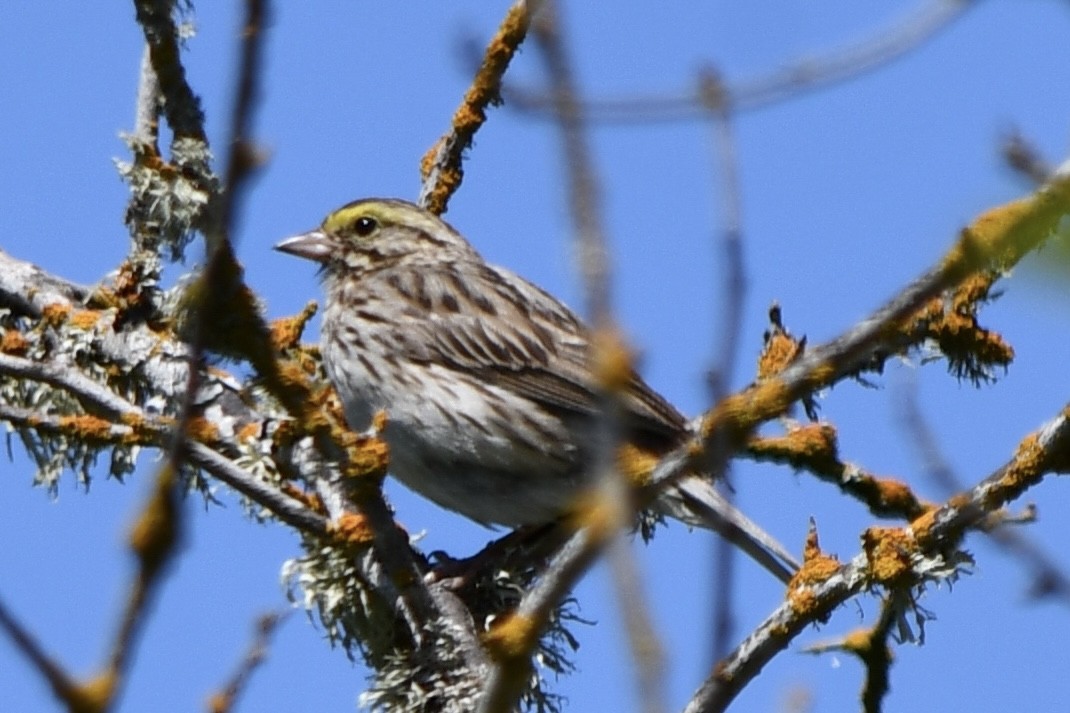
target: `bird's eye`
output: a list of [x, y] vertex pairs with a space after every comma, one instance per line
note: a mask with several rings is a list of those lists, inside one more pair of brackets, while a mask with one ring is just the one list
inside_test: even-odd
[[365, 237], [375, 231], [378, 226], [378, 222], [373, 218], [366, 216], [362, 216], [357, 219], [353, 226], [353, 230], [358, 236]]

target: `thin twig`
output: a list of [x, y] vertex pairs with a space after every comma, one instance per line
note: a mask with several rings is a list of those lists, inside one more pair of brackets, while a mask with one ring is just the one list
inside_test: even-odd
[[[279, 520], [308, 535], [324, 537], [329, 535], [327, 519], [280, 491], [278, 487], [259, 480], [214, 449], [200, 442], [192, 441], [188, 444], [188, 458], [191, 463], [264, 508]], [[164, 420], [151, 417], [138, 410], [127, 412], [128, 419], [139, 424], [138, 430], [127, 424], [105, 422], [92, 424], [92, 438], [100, 441], [161, 447], [168, 443], [171, 435], [171, 424]], [[42, 433], [61, 434], [85, 438], [86, 426], [80, 425], [78, 417], [67, 419], [0, 403], [0, 420], [18, 427], [32, 428]], [[59, 386], [66, 389], [62, 381]]]
[[276, 518], [303, 533], [320, 537], [329, 536], [329, 523], [327, 519], [296, 500], [279, 491], [277, 487], [270, 485], [251, 476], [248, 472], [214, 450], [198, 442], [189, 442], [188, 457], [191, 463], [203, 469], [214, 477], [269, 511]]
[[[1054, 596], [1065, 605], [1070, 605], [1070, 578], [1057, 563], [1025, 535], [1004, 525], [997, 524], [993, 527], [983, 530], [993, 542], [1016, 562], [1032, 570], [1033, 582], [1029, 593], [1037, 598]], [[910, 389], [903, 389], [898, 400], [903, 428], [909, 435], [908, 442], [913, 444], [922, 457], [926, 473], [949, 497], [963, 488], [950, 464], [944, 456], [931, 429], [918, 404], [916, 396], [916, 383], [912, 379]]]
[[0, 601], [0, 629], [4, 630], [15, 647], [30, 664], [34, 666], [51, 687], [56, 697], [67, 703], [69, 709], [73, 709], [73, 703], [79, 700], [78, 686], [67, 674], [65, 670], [48, 656], [26, 628], [22, 626], [8, 610], [2, 601]]
[[[235, 243], [234, 222], [249, 179], [262, 162], [251, 138], [254, 113], [258, 97], [259, 83], [262, 77], [261, 59], [265, 37], [265, 29], [269, 15], [268, 0], [245, 0], [246, 12], [241, 25], [240, 59], [237, 78], [233, 92], [234, 102], [230, 115], [231, 121], [229, 132], [229, 155], [224, 176], [224, 189], [216, 206], [216, 212], [213, 216], [219, 237], [225, 239], [232, 247]], [[212, 252], [213, 247], [209, 241], [209, 262], [218, 259]]]
[[894, 625], [910, 603], [909, 594], [902, 589], [894, 589], [883, 602], [878, 620], [868, 634], [865, 645], [855, 653], [860, 657], [866, 667], [866, 677], [861, 697], [863, 713], [881, 713], [882, 704], [890, 689], [890, 669], [893, 661], [888, 642]]
[[[545, 572], [525, 594], [517, 608], [505, 624], [492, 631], [488, 638], [488, 645], [497, 659], [489, 674], [484, 694], [480, 700], [479, 713], [497, 713], [513, 710], [526, 681], [530, 653], [536, 645], [550, 613], [571, 590], [598, 555], [604, 545], [591, 536], [590, 528], [586, 528], [574, 534], [552, 559]], [[513, 651], [511, 647], [498, 650], [495, 644], [500, 639], [514, 639], [524, 643], [519, 652]], [[503, 636], [503, 627], [510, 630]]]
[[[838, 83], [850, 80], [886, 65], [924, 44], [949, 27], [977, 3], [973, 0], [931, 0], [908, 17], [881, 28], [869, 37], [818, 57], [801, 59], [762, 76], [729, 83], [725, 93], [727, 106], [736, 113], [759, 109]], [[580, 108], [589, 121], [600, 125], [688, 121], [706, 119], [707, 109], [693, 91], [686, 91], [675, 95], [663, 94], [585, 101]], [[503, 91], [509, 105], [538, 118], [551, 118], [554, 99], [549, 93], [506, 86]]]
[[[914, 550], [909, 553], [913, 568], [896, 572], [897, 587], [922, 583], [932, 578], [934, 571], [943, 570], [945, 574], [956, 565], [949, 559], [966, 532], [984, 527], [988, 516], [1042, 481], [1046, 474], [1070, 472], [1070, 409], [1069, 405], [1057, 416], [1023, 439], [1015, 456], [968, 491], [950, 499], [942, 506], [931, 511], [901, 531]], [[725, 710], [734, 699], [774, 656], [787, 647], [798, 634], [813, 623], [821, 620], [852, 596], [875, 584], [867, 552], [863, 552], [814, 584], [800, 583], [780, 606], [725, 658], [718, 662], [685, 709], [685, 713], [712, 713]]]
[[146, 44], [140, 67], [138, 88], [136, 96], [134, 128], [132, 134], [135, 140], [146, 146], [156, 149], [158, 136], [158, 120], [161, 103], [161, 91], [157, 75], [153, 67], [150, 46]]
[[418, 204], [436, 215], [445, 214], [449, 199], [460, 186], [463, 175], [464, 152], [471, 146], [476, 133], [485, 121], [487, 108], [501, 104], [500, 94], [502, 79], [520, 45], [526, 37], [535, 3], [528, 0], [518, 0], [510, 8], [495, 35], [488, 44], [479, 68], [460, 105], [453, 115], [450, 128], [425, 155], [421, 165], [422, 183]]
[[[719, 445], [720, 430], [727, 433], [733, 446], [741, 446], [759, 424], [782, 414], [796, 401], [853, 373], [879, 349], [886, 346], [896, 327], [909, 321], [927, 302], [982, 271], [1009, 268], [1047, 239], [1060, 219], [1070, 211], [1070, 179], [1069, 175], [1056, 178], [1032, 195], [987, 211], [964, 229], [956, 242], [941, 261], [907, 286], [882, 307], [835, 339], [811, 350], [780, 373], [724, 400], [702, 418], [698, 433], [705, 444]], [[683, 473], [668, 474], [660, 468], [655, 471], [654, 482], [681, 477]]]
[[32, 263], [18, 259], [0, 249], [0, 306], [10, 308], [17, 314], [36, 318], [40, 318], [45, 307], [55, 304], [69, 306], [82, 303], [90, 293], [89, 288], [66, 281], [48, 273]]
[[268, 613], [258, 617], [254, 631], [254, 638], [248, 650], [235, 671], [220, 691], [209, 697], [208, 707], [209, 713], [228, 713], [233, 710], [241, 694], [247, 687], [252, 675], [265, 661], [271, 639], [278, 627], [286, 617], [285, 613]]
[[[623, 532], [633, 515], [625, 483], [617, 469], [615, 455], [622, 438], [620, 386], [624, 381], [616, 378], [609, 371], [599, 375], [600, 405], [591, 473], [596, 480], [598, 504], [592, 510], [588, 533], [577, 536], [576, 548], [550, 564], [537, 591], [528, 594], [513, 620], [531, 623], [531, 632], [541, 633], [549, 614], [586, 568], [603, 549], [607, 552], [638, 676], [641, 705], [649, 712], [664, 710], [661, 651], [653, 625], [636, 582], [641, 581]], [[593, 364], [630, 361], [612, 321], [608, 253], [601, 223], [599, 192], [569, 60], [555, 3], [546, 1], [534, 19], [532, 30], [544, 59], [555, 99], [555, 113], [560, 129], [568, 183], [566, 190], [573, 222], [580, 268], [586, 289], [587, 311], [596, 331], [589, 347]], [[485, 712], [511, 709], [520, 691], [521, 674], [531, 647], [500, 661], [488, 686], [483, 705]], [[528, 647], [534, 646], [538, 636], [526, 640]]]
[[0, 353], [0, 374], [18, 379], [41, 382], [66, 391], [77, 398], [88, 411], [97, 413], [119, 422], [124, 418], [141, 415], [139, 409], [98, 382], [91, 379], [80, 372], [65, 365], [36, 361], [7, 354]]
[[1051, 178], [1055, 168], [1047, 162], [1036, 147], [1027, 140], [1020, 131], [1015, 130], [1004, 139], [1001, 149], [1001, 154], [1009, 167], [1035, 185], [1042, 185]]
[[[588, 140], [584, 117], [579, 107], [579, 97], [557, 4], [547, 0], [536, 19], [535, 29], [556, 101], [555, 114], [558, 118], [568, 177], [567, 192], [587, 304], [587, 312], [596, 331], [596, 343], [590, 346], [594, 363], [608, 363], [627, 351], [617, 334], [612, 315], [611, 266], [602, 218], [600, 186]], [[664, 654], [639, 583], [643, 581], [624, 530], [634, 519], [626, 484], [616, 465], [616, 452], [623, 439], [622, 380], [609, 377], [599, 387], [601, 405], [593, 472], [597, 479], [599, 497], [611, 512], [603, 526], [608, 528], [607, 554], [636, 670], [641, 708], [649, 713], [665, 710], [664, 675]]]
[[[188, 451], [189, 429], [194, 417], [195, 401], [203, 380], [201, 365], [205, 350], [206, 337], [205, 318], [194, 311], [186, 387], [166, 463], [159, 469], [155, 488], [131, 534], [132, 547], [139, 559], [140, 569], [128, 598], [109, 660], [109, 675], [113, 691], [118, 690], [147, 612], [147, 605], [162, 580], [161, 576], [182, 538], [183, 522], [180, 505], [181, 473]], [[172, 18], [173, 4], [140, 0], [136, 4], [138, 20], [144, 29], [154, 70], [165, 98], [164, 112], [176, 138], [185, 137], [204, 140], [203, 117], [198, 100], [185, 80], [179, 54], [177, 29]], [[205, 272], [207, 290], [224, 281], [212, 279], [230, 253], [227, 237], [231, 229], [230, 205], [238, 189], [245, 164], [237, 158], [245, 138], [244, 134], [230, 136], [231, 155], [227, 173], [228, 182], [222, 194], [216, 194], [214, 217], [205, 230], [208, 254]], [[255, 63], [246, 61], [239, 71], [239, 88], [255, 81]], [[247, 2], [247, 27], [253, 25], [263, 8], [257, 0]], [[260, 44], [261, 32], [245, 33], [243, 59], [250, 56], [249, 46]], [[247, 115], [234, 118], [231, 126], [243, 129], [249, 122]], [[239, 97], [235, 111], [249, 113], [251, 107]]]
[[191, 138], [205, 142], [204, 115], [198, 98], [186, 80], [185, 70], [180, 61], [181, 51], [178, 28], [174, 20], [175, 2], [171, 0], [134, 0], [137, 22], [144, 32], [152, 68], [157, 78], [159, 89], [164, 98], [163, 111], [176, 138]]
[[[727, 279], [723, 280], [720, 298], [723, 308], [721, 323], [717, 332], [716, 359], [710, 373], [710, 389], [713, 403], [717, 403], [728, 394], [739, 347], [739, 337], [742, 331], [743, 306], [746, 289], [746, 275], [743, 263], [742, 232], [742, 204], [731, 109], [725, 104], [724, 87], [716, 73], [709, 69], [699, 77], [699, 94], [707, 108], [714, 130], [716, 166], [721, 180], [721, 207], [722, 223], [719, 246], [726, 263]], [[717, 660], [726, 653], [733, 635], [734, 622], [732, 600], [735, 578], [735, 550], [728, 538], [715, 538], [713, 598], [715, 615], [712, 642], [713, 659]], [[726, 484], [724, 496], [730, 507], [735, 494], [731, 486], [729, 461], [733, 451], [727, 443], [715, 445], [708, 454], [708, 477], [720, 477]]]
[[756, 461], [786, 465], [797, 471], [810, 473], [823, 482], [834, 485], [843, 493], [863, 503], [875, 517], [912, 519], [924, 513], [929, 504], [917, 495], [905, 481], [891, 477], [877, 475], [864, 467], [841, 458], [839, 454], [837, 429], [830, 422], [808, 423], [810, 424], [789, 424], [784, 435], [752, 436], [737, 455]]
[[[1070, 211], [1070, 175], [1058, 176], [1033, 195], [987, 211], [966, 228], [944, 258], [875, 312], [832, 341], [814, 349], [776, 375], [726, 398], [698, 421], [695, 429], [704, 447], [726, 437], [733, 448], [743, 445], [758, 425], [785, 412], [796, 401], [853, 373], [875, 350], [885, 345], [891, 331], [933, 298], [994, 265], [1007, 269], [1047, 239], [1062, 216]], [[807, 624], [813, 622], [865, 586], [865, 559], [862, 555], [813, 591], [816, 607], [808, 607], [802, 618], [786, 604], [728, 658], [731, 668], [720, 668], [727, 682], [708, 681], [696, 696], [692, 710], [706, 710], [710, 701], [720, 701], [719, 711], [782, 648]], [[562, 551], [547, 573], [557, 591], [572, 586], [600, 545], [587, 531], [579, 532]], [[664, 487], [700, 467], [704, 450], [692, 444], [664, 456], [651, 477], [652, 488]], [[958, 504], [945, 506], [960, 529], [958, 535], [973, 522], [975, 504], [964, 510]], [[488, 686], [496, 701], [511, 700], [498, 686], [506, 686], [513, 677], [501, 666]], [[1056, 431], [1070, 442], [1070, 431], [1062, 417], [1045, 429], [1044, 442], [1059, 440], [1048, 431]], [[1065, 442], [1051, 455], [1053, 465], [1070, 467]], [[545, 589], [538, 595], [529, 592], [535, 610], [545, 617]], [[546, 619], [537, 617], [524, 623], [525, 631], [541, 632]], [[1044, 462], [1033, 458], [1032, 464]]]

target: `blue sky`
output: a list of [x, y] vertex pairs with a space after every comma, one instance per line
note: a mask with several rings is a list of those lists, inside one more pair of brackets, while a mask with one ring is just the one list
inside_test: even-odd
[[[740, 116], [737, 124], [748, 284], [736, 388], [750, 380], [770, 301], [780, 301], [789, 328], [820, 343], [857, 321], [934, 261], [973, 215], [1028, 190], [1000, 161], [999, 142], [1016, 127], [1052, 162], [1067, 155], [1070, 17], [1064, 2], [983, 3], [919, 51], [858, 79]], [[249, 192], [235, 237], [250, 282], [273, 317], [291, 314], [320, 293], [312, 267], [269, 250], [278, 239], [316, 225], [326, 212], [353, 198], [374, 195], [416, 198], [419, 158], [444, 130], [471, 74], [464, 41], [490, 37], [508, 3], [280, 3], [270, 28], [256, 138], [271, 156]], [[118, 133], [131, 128], [142, 39], [129, 4], [40, 2], [13, 4], [0, 24], [0, 190], [0, 248], [78, 282], [94, 283], [117, 264], [128, 248], [122, 217], [127, 194], [111, 160], [127, 157]], [[697, 122], [597, 127], [591, 135], [613, 256], [615, 308], [637, 348], [647, 380], [690, 415], [709, 405], [704, 380], [718, 342], [722, 268], [716, 243], [720, 198], [709, 127]], [[1004, 462], [1022, 436], [1056, 414], [1070, 393], [1067, 284], [1026, 264], [1002, 285], [1006, 294], [981, 317], [1015, 346], [1017, 361], [996, 384], [977, 389], [948, 377], [942, 364], [892, 363], [874, 390], [845, 382], [824, 395], [822, 414], [839, 428], [842, 457], [908, 481], [926, 498], [941, 498], [903, 424], [898, 404], [911, 385], [957, 476], [971, 484]], [[729, 80], [752, 77], [884, 28], [915, 5], [891, 2], [879, 12], [847, 2], [759, 3], [567, 5], [567, 32], [581, 88], [597, 97], [688, 90], [701, 67], [713, 65]], [[68, 478], [55, 501], [31, 485], [32, 471], [16, 446], [0, 482], [0, 597], [74, 673], [89, 674], [104, 655], [132, 569], [121, 543], [153, 470], [150, 454], [126, 484], [97, 479], [86, 496]], [[1060, 662], [1070, 627], [1065, 605], [1027, 599], [1028, 572], [976, 535], [972, 537], [978, 570], [953, 588], [931, 591], [921, 603], [936, 614], [924, 647], [898, 647], [886, 711], [914, 709], [1062, 710], [1070, 690]], [[255, 526], [227, 498], [223, 509], [189, 503], [190, 539], [146, 630], [120, 711], [196, 709], [222, 683], [244, 651], [255, 615], [285, 606], [278, 567], [297, 552], [296, 539], [279, 526]], [[583, 293], [572, 260], [560, 149], [552, 126], [505, 108], [493, 111], [469, 155], [465, 183], [446, 216], [484, 253], [579, 307]], [[675, 526], [636, 551], [668, 659], [670, 707], [682, 706], [707, 672], [712, 540]], [[248, 711], [352, 710], [365, 676], [298, 613], [286, 623], [242, 704]], [[797, 550], [813, 515], [825, 548], [849, 559], [871, 516], [808, 476], [742, 462], [733, 473], [743, 509]], [[873, 601], [842, 607], [825, 627], [804, 634], [738, 698], [736, 710], [783, 710], [805, 692], [814, 711], [853, 709], [861, 680], [861, 666], [841, 657], [800, 655], [798, 648], [873, 622]], [[629, 708], [632, 673], [606, 572], [596, 568], [577, 591], [583, 615], [599, 623], [580, 630], [579, 673], [558, 683], [574, 711]], [[236, 46], [236, 3], [202, 3], [186, 56], [190, 82], [203, 99], [215, 152], [222, 156]], [[388, 494], [409, 530], [426, 530], [426, 547], [465, 556], [494, 535], [391, 484]], [[1070, 524], [1062, 482], [1049, 481], [1029, 494], [1041, 519], [1025, 533], [1065, 567]], [[50, 710], [50, 694], [34, 671], [0, 637], [0, 681], [10, 710]], [[777, 585], [743, 563], [736, 600], [737, 633], [747, 632], [780, 601]], [[543, 80], [538, 54], [530, 48], [517, 57], [511, 78], [529, 87]]]

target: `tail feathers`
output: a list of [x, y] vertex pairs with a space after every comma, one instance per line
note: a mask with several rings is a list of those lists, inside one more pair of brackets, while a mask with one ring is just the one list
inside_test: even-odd
[[787, 584], [800, 566], [783, 545], [732, 505], [705, 479], [693, 476], [684, 478], [660, 494], [654, 505], [656, 509], [691, 526], [710, 530], [718, 533], [783, 582]]

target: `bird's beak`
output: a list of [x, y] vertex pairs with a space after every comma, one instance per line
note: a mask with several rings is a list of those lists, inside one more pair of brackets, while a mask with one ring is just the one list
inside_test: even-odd
[[285, 239], [274, 246], [276, 250], [320, 263], [325, 263], [332, 252], [331, 242], [322, 229], [316, 229], [306, 233]]

